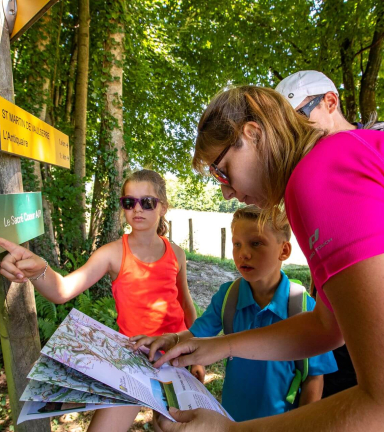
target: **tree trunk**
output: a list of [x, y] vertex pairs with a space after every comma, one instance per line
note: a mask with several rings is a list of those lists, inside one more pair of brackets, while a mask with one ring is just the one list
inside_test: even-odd
[[[92, 241], [92, 251], [96, 248], [97, 241], [103, 221], [104, 216], [105, 202], [106, 200], [105, 191], [108, 190], [108, 182], [105, 177], [105, 171], [97, 168], [95, 175], [95, 179], [94, 183], [92, 204], [89, 237]], [[100, 166], [102, 162], [102, 158], [98, 156], [97, 166]]]
[[73, 103], [74, 83], [75, 74], [77, 62], [78, 52], [78, 30], [77, 27], [74, 31], [74, 37], [71, 58], [70, 62], [68, 78], [67, 85], [66, 104], [65, 109], [66, 123], [70, 123], [71, 119], [72, 107]]
[[[42, 197], [43, 213], [45, 230], [44, 234], [30, 241], [31, 250], [32, 250], [37, 254], [45, 257], [50, 262], [59, 267], [58, 253], [58, 249], [56, 244], [51, 214], [51, 207], [49, 203], [43, 195]], [[36, 107], [39, 112], [39, 118], [44, 121], [46, 120], [47, 106], [47, 100], [49, 96], [50, 80], [49, 75], [49, 67], [46, 61], [41, 62], [41, 66], [45, 73], [42, 75], [40, 88], [43, 98], [41, 105]], [[50, 39], [51, 9], [41, 18], [41, 36], [37, 42], [37, 53], [44, 53], [50, 43]], [[37, 191], [42, 191], [43, 185], [40, 162], [34, 161], [34, 174], [36, 178], [36, 187]], [[31, 77], [31, 80], [35, 80], [37, 77]]]
[[104, 131], [105, 128], [103, 120], [100, 127], [100, 135], [99, 140], [98, 153], [93, 191], [89, 237], [92, 241], [92, 251], [96, 248], [98, 238], [104, 219], [104, 214], [107, 198], [106, 192], [109, 188], [109, 184], [105, 166], [104, 154], [106, 150], [105, 146]]
[[[78, 40], [78, 63], [76, 83], [75, 106], [75, 113], [74, 118], [75, 122], [74, 143], [74, 171], [78, 178], [79, 185], [81, 185], [86, 174], [86, 163], [85, 159], [86, 145], [86, 129], [87, 107], [88, 74], [89, 62], [89, 24], [90, 20], [89, 9], [89, 0], [79, 0], [79, 17]], [[79, 204], [86, 212], [86, 205], [85, 188], [81, 195]], [[86, 222], [84, 221], [80, 226], [83, 239], [86, 240]]]
[[353, 61], [354, 55], [352, 51], [353, 42], [350, 38], [345, 38], [340, 45], [340, 53], [342, 69], [343, 77], [344, 89], [345, 111], [345, 116], [348, 121], [352, 123], [356, 120], [357, 108], [355, 89], [354, 75], [353, 70]]
[[[49, 419], [35, 420], [17, 426], [16, 423], [22, 404], [19, 399], [27, 383], [27, 374], [38, 357], [41, 348], [37, 323], [37, 316], [34, 295], [34, 288], [30, 282], [22, 284], [10, 284], [4, 278], [0, 276], [0, 329], [1, 345], [3, 354], [14, 427], [16, 432], [50, 432], [50, 424]], [[0, 95], [13, 103], [13, 83], [10, 50], [9, 34], [2, 7], [0, 10]], [[23, 192], [20, 162], [19, 158], [0, 153], [0, 194]]]
[[376, 88], [378, 75], [382, 60], [382, 52], [384, 41], [384, 2], [380, 1], [377, 5], [378, 10], [375, 30], [370, 50], [366, 67], [361, 80], [360, 103], [360, 109], [363, 123], [368, 121], [372, 113], [376, 113]]
[[108, 207], [110, 213], [105, 217], [108, 224], [108, 228], [105, 232], [105, 241], [110, 242], [119, 239], [121, 227], [119, 202], [120, 190], [123, 180], [123, 171], [127, 156], [125, 150], [123, 126], [123, 108], [122, 103], [123, 83], [124, 29], [122, 24], [117, 24], [113, 21], [109, 23], [116, 29], [108, 36], [106, 47], [106, 53], [110, 53], [114, 56], [112, 62], [106, 60], [105, 67], [109, 67], [110, 78], [106, 83], [105, 104], [105, 109], [107, 117], [106, 125], [109, 130], [110, 139], [106, 140], [106, 146], [109, 147], [109, 152], [115, 154], [114, 173], [111, 169], [108, 173], [109, 181], [109, 194], [111, 201]]
[[[60, 41], [62, 25], [62, 21], [64, 6], [64, 2], [60, 2], [60, 8], [58, 14], [58, 24], [56, 29], [56, 46], [55, 59], [52, 76], [50, 94], [50, 98], [51, 102], [50, 109], [48, 113], [48, 117], [46, 121], [54, 127], [56, 123], [56, 111], [55, 113], [56, 102], [55, 97], [59, 80], [57, 78], [58, 73], [57, 72], [58, 64], [60, 64], [60, 59], [59, 55], [60, 49]], [[53, 30], [51, 27], [51, 31]]]

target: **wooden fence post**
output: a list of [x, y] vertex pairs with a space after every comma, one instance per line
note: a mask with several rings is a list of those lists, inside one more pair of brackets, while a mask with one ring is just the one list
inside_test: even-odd
[[193, 250], [193, 228], [192, 219], [189, 219], [189, 250], [192, 254]]
[[226, 235], [226, 228], [221, 228], [221, 258], [222, 260], [225, 259], [225, 253]]
[[[45, 432], [51, 430], [49, 418], [45, 419], [29, 421], [18, 425], [16, 423], [23, 403], [19, 401], [21, 395], [28, 381], [26, 377], [32, 366], [38, 357], [41, 348], [37, 321], [37, 317], [34, 294], [34, 289], [31, 282], [20, 284], [10, 283], [0, 275], [0, 335], [6, 375], [14, 428], [15, 432]], [[13, 103], [14, 99], [14, 94], [12, 68], [10, 52], [10, 43], [8, 27], [4, 16], [3, 7], [0, 8], [0, 95]], [[20, 162], [19, 158], [0, 152], [0, 194], [21, 193], [23, 189]], [[28, 247], [28, 243], [23, 246]]]
[[172, 239], [172, 221], [167, 222], [169, 223], [169, 237], [168, 235], [169, 239], [169, 243], [170, 242], [174, 241]]

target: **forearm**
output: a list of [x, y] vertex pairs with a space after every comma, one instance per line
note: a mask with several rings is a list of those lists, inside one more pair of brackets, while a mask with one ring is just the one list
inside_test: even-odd
[[66, 302], [77, 295], [71, 288], [71, 286], [70, 275], [65, 277], [62, 276], [54, 271], [48, 266], [44, 279], [42, 278], [32, 282], [35, 288], [39, 293], [50, 301], [57, 304], [61, 304]]
[[370, 395], [357, 386], [322, 400], [291, 411], [287, 413], [274, 416], [230, 425], [230, 432], [291, 432], [302, 431], [321, 432], [325, 431], [334, 432], [377, 431], [382, 430], [384, 422], [384, 404], [382, 400], [373, 400]]
[[321, 399], [324, 385], [323, 375], [318, 375], [316, 376], [308, 376], [306, 380], [302, 383], [300, 397], [299, 406], [303, 406], [317, 401]]
[[227, 340], [227, 347], [230, 356], [232, 356], [254, 360], [270, 360], [281, 361], [294, 360], [311, 357], [334, 349], [342, 344], [343, 340], [338, 329], [324, 327], [314, 312], [306, 312], [266, 327], [255, 329], [234, 334], [222, 337]]
[[191, 298], [190, 301], [183, 307], [184, 313], [184, 321], [187, 328], [190, 328], [196, 319], [197, 318], [197, 314], [192, 300]]

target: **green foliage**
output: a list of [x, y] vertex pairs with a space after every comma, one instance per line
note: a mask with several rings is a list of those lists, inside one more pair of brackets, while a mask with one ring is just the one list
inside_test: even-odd
[[287, 265], [283, 266], [283, 269], [285, 273], [289, 279], [296, 279], [302, 282], [303, 286], [304, 286], [308, 289], [310, 288], [311, 282], [311, 274], [308, 266], [304, 265], [294, 265], [290, 264], [292, 265]]
[[36, 308], [39, 313], [39, 316], [51, 321], [54, 322], [57, 320], [57, 312], [56, 305], [48, 300], [35, 290], [35, 296]]
[[36, 305], [40, 337], [43, 345], [50, 338], [60, 324], [65, 318], [73, 307], [98, 321], [115, 330], [119, 330], [116, 323], [117, 315], [115, 306], [115, 302], [112, 296], [103, 297], [95, 300], [89, 290], [88, 290], [74, 299], [62, 305], [56, 305], [43, 297], [37, 291], [35, 294]]
[[190, 178], [183, 180], [167, 179], [167, 194], [171, 207], [176, 208], [180, 208], [188, 210], [206, 211], [232, 213], [238, 209], [246, 205], [235, 199], [228, 201], [223, 198], [220, 187], [209, 182], [203, 183], [197, 178]]

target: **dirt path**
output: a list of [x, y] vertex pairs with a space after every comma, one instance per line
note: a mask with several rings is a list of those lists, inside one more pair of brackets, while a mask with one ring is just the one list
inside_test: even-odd
[[235, 279], [240, 276], [240, 274], [226, 270], [214, 264], [192, 261], [187, 261], [187, 275], [188, 283], [192, 298], [198, 305], [204, 309], [209, 305], [211, 298], [218, 290], [221, 284]]

